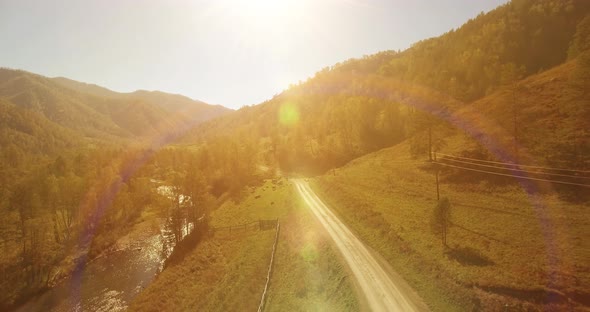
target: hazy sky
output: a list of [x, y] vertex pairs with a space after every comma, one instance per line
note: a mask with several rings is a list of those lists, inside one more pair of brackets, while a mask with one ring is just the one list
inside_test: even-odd
[[245, 105], [260, 103], [278, 93], [290, 84], [309, 77], [322, 68], [347, 59], [386, 50], [402, 50], [419, 40], [439, 35], [462, 24], [482, 11], [486, 12], [507, 1], [501, 0], [232, 0], [192, 0], [188, 1], [122, 0], [71, 1], [57, 0], [0, 0], [0, 66], [21, 69], [52, 77], [59, 76], [96, 84], [121, 92], [143, 89], [178, 93], [210, 103], [236, 108]]

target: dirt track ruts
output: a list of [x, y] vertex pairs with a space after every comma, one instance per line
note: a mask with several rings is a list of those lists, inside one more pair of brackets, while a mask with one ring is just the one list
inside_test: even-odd
[[296, 188], [306, 203], [330, 235], [353, 273], [370, 309], [374, 311], [422, 311], [427, 309], [422, 302], [414, 302], [416, 296], [407, 293], [407, 287], [402, 287], [394, 282], [391, 277], [363, 243], [340, 221], [312, 190], [306, 181], [299, 179], [293, 179]]

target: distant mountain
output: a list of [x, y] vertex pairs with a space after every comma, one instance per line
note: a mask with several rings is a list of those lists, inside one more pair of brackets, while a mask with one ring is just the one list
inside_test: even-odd
[[49, 120], [39, 113], [16, 105], [4, 99], [0, 99], [0, 145], [2, 148], [0, 152], [0, 159], [8, 159], [7, 163], [13, 167], [18, 167], [18, 164], [21, 160], [22, 153], [39, 154], [54, 154], [61, 150], [68, 149], [80, 144], [84, 141], [81, 135], [70, 129], [61, 126]]
[[97, 85], [81, 82], [63, 77], [54, 77], [49, 79], [67, 88], [78, 91], [78, 92], [99, 97], [114, 98], [120, 97], [122, 94]]
[[[219, 105], [210, 105], [181, 96], [157, 92], [140, 91], [128, 94], [115, 92], [99, 86], [86, 84], [63, 78], [49, 78], [19, 70], [0, 68], [0, 173], [0, 184], [8, 186], [35, 168], [53, 162], [58, 155], [69, 155], [92, 151], [97, 147], [122, 147], [131, 145], [156, 146], [171, 143], [179, 135], [202, 122], [231, 111]], [[0, 191], [0, 202], [6, 199]]]
[[[105, 114], [96, 110], [88, 101], [88, 97], [73, 90], [65, 88], [45, 77], [27, 72], [7, 69], [0, 69], [0, 97], [20, 107], [36, 113], [61, 126], [75, 131], [86, 137], [107, 139], [118, 138], [130, 138], [131, 134], [116, 124]], [[98, 99], [91, 98], [95, 103]]]
[[165, 93], [158, 91], [152, 91], [140, 90], [130, 93], [119, 93], [94, 84], [89, 84], [61, 77], [52, 78], [52, 80], [68, 88], [87, 94], [102, 98], [111, 99], [138, 100], [157, 106], [168, 112], [183, 115], [195, 121], [199, 122], [207, 120], [230, 111], [231, 110], [220, 105], [211, 105], [201, 101], [191, 99], [182, 95]]
[[210, 105], [181, 96], [157, 92], [140, 91], [132, 93], [118, 93], [99, 86], [83, 83], [63, 78], [49, 78], [19, 70], [0, 69], [0, 97], [6, 101], [45, 118], [61, 127], [74, 131], [84, 137], [103, 140], [125, 140], [148, 139], [178, 131], [228, 112], [228, 109], [218, 105]]

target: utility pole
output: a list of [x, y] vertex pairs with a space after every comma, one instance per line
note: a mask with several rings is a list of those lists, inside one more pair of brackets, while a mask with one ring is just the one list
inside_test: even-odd
[[429, 161], [431, 162], [433, 161], [432, 154], [432, 125], [429, 125], [428, 130], [428, 137], [429, 143], [428, 141], [429, 155]]
[[518, 118], [516, 98], [516, 88], [517, 88], [516, 84], [515, 84], [512, 89], [512, 102], [513, 124], [513, 133], [514, 153], [514, 157], [517, 161], [518, 159]]
[[434, 162], [435, 170], [436, 187], [437, 195], [437, 202], [441, 201], [440, 200], [439, 182], [439, 166], [436, 161], [437, 161], [436, 152], [434, 152], [434, 158], [435, 164]]
[[436, 185], [437, 197], [437, 201], [440, 201], [439, 183], [439, 174], [438, 165], [436, 169], [436, 175], [435, 173], [436, 179]]

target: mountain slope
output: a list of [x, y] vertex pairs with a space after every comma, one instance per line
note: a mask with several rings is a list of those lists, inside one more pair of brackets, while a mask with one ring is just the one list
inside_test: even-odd
[[61, 150], [71, 148], [84, 142], [83, 137], [73, 131], [48, 120], [40, 114], [18, 106], [5, 100], [0, 99], [0, 145], [2, 148], [0, 152], [0, 163], [6, 164], [12, 168], [18, 168], [23, 159], [23, 154], [36, 155], [56, 154]]
[[430, 306], [433, 311], [499, 311], [504, 309], [518, 311], [562, 310], [585, 311], [589, 307], [587, 286], [590, 279], [590, 246], [585, 238], [589, 236], [587, 203], [572, 203], [551, 192], [533, 194], [516, 182], [500, 185], [485, 179], [473, 182], [453, 178], [452, 173], [441, 173], [439, 191], [441, 198], [447, 197], [451, 204], [450, 223], [447, 240], [448, 247], [444, 246], [433, 222], [437, 198], [437, 186], [434, 173], [422, 159], [416, 160], [410, 156], [410, 143], [406, 142], [356, 159], [345, 166], [312, 180], [312, 187], [325, 202], [360, 239], [381, 254], [391, 265], [420, 295]]
[[19, 70], [0, 69], [0, 97], [18, 106], [40, 114], [56, 124], [80, 133], [86, 137], [103, 140], [129, 140], [154, 138], [182, 131], [188, 127], [223, 114], [230, 110], [218, 105], [210, 105], [181, 96], [157, 92], [138, 91], [133, 93], [118, 93], [96, 85], [87, 84], [64, 78], [49, 78]]
[[[487, 95], [496, 94], [497, 102], [512, 103], [509, 97], [498, 95], [527, 84], [516, 82], [565, 63], [573, 46], [584, 47], [590, 11], [590, 2], [577, 0], [546, 2], [515, 0], [486, 14], [481, 14], [458, 29], [437, 37], [420, 42], [403, 52], [387, 51], [337, 64], [319, 71], [315, 76], [258, 105], [244, 108], [196, 128], [183, 139], [184, 143], [201, 143], [218, 136], [231, 136], [248, 137], [257, 142], [261, 157], [270, 163], [283, 169], [311, 172], [322, 172], [341, 165], [361, 155], [414, 138], [413, 152], [424, 152], [428, 129], [445, 132], [449, 129], [443, 125], [454, 113], [463, 109], [481, 109], [482, 114], [497, 114], [505, 123], [511, 105], [498, 105], [498, 113], [488, 112], [489, 104], [471, 104]], [[585, 101], [578, 95], [560, 98], [555, 97], [542, 99], [532, 96], [529, 102], [526, 98], [536, 93], [531, 85], [527, 91], [520, 90], [518, 106], [523, 117], [530, 111], [536, 118], [545, 114], [556, 122], [563, 122], [559, 133], [551, 136], [552, 143], [542, 144], [544, 151], [535, 151], [540, 161], [545, 156], [555, 159], [564, 146], [556, 143], [565, 142], [571, 148], [584, 140], [585, 132], [579, 129], [585, 125], [576, 113]], [[575, 65], [568, 65], [559, 70], [560, 74], [549, 88], [560, 89], [567, 77], [573, 74]], [[560, 110], [545, 110], [528, 107], [538, 101], [553, 101], [551, 106]], [[525, 148], [538, 143], [540, 138], [534, 139], [525, 131], [520, 136]], [[445, 133], [437, 133], [434, 144], [443, 144]], [[583, 78], [576, 89], [569, 94], [580, 93], [584, 88]], [[585, 152], [581, 150], [570, 152], [570, 160]], [[521, 124], [532, 121], [522, 117]], [[559, 119], [566, 115], [572, 118]]]
[[[548, 166], [584, 170], [590, 168], [590, 109], [587, 104], [590, 99], [585, 91], [587, 84], [580, 84], [581, 75], [587, 75], [587, 67], [583, 65], [584, 59], [579, 58], [547, 71], [530, 77], [481, 99], [458, 111], [450, 119], [473, 140], [478, 140], [488, 154], [503, 155], [507, 158], [518, 159], [522, 162]], [[463, 151], [455, 150], [459, 153], [466, 152], [469, 148], [463, 147]]]
[[129, 93], [119, 93], [97, 85], [84, 83], [61, 77], [51, 79], [59, 84], [76, 91], [102, 98], [113, 99], [117, 99], [141, 101], [160, 108], [167, 112], [183, 115], [197, 122], [208, 120], [230, 111], [231, 110], [220, 105], [212, 105], [180, 95], [166, 93], [158, 91], [150, 91], [140, 90]]
[[583, 0], [552, 1], [514, 0], [485, 14], [481, 14], [472, 19], [456, 30], [452, 30], [439, 37], [420, 41], [404, 52], [383, 61], [378, 69], [384, 76], [401, 78], [406, 81], [423, 85], [448, 94], [458, 99], [469, 102], [488, 94], [498, 87], [519, 78], [534, 74], [558, 65], [566, 61], [570, 45], [580, 21], [590, 13], [590, 2]]
[[84, 100], [82, 96], [71, 90], [60, 86], [45, 77], [25, 72], [5, 69], [0, 69], [0, 96], [19, 106], [40, 114], [46, 118], [62, 126], [79, 132], [86, 136], [94, 138], [102, 137], [107, 138], [119, 137], [124, 138], [129, 138], [130, 134], [116, 125], [113, 121], [90, 106]]

